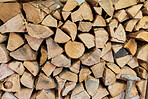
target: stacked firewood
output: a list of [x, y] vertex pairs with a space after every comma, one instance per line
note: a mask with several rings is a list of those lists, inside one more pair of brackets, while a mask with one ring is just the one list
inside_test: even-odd
[[[38, 0], [30, 2], [20, 3], [0, 3], [0, 95], [1, 99], [120, 99], [124, 97], [126, 86], [126, 80], [120, 77], [123, 75], [130, 75], [142, 78], [137, 82], [133, 82], [131, 90], [131, 99], [145, 99], [147, 86], [148, 56], [148, 1], [144, 0], [87, 0], [80, 4], [75, 0], [60, 0], [61, 2], [57, 0], [36, 1]], [[11, 1], [9, 0], [1, 0], [4, 1]], [[14, 1], [18, 0], [11, 0]]]

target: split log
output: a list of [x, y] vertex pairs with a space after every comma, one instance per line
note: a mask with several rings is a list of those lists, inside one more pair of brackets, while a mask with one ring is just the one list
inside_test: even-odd
[[102, 14], [102, 7], [94, 7], [95, 12], [99, 15], [101, 16]]
[[24, 18], [22, 14], [19, 14], [15, 16], [9, 20], [4, 24], [1, 26], [0, 27], [0, 31], [3, 35], [3, 33], [14, 32], [25, 32]]
[[103, 59], [106, 61], [110, 62], [114, 62], [114, 60], [112, 50], [108, 50], [110, 51], [106, 53], [102, 58]]
[[86, 2], [87, 2], [93, 7], [98, 7], [98, 0], [86, 0]]
[[53, 27], [57, 27], [57, 20], [50, 15], [49, 15], [45, 17], [41, 24], [45, 25], [46, 26]]
[[77, 74], [79, 73], [80, 67], [80, 60], [73, 62], [71, 66], [69, 68], [71, 71]]
[[[25, 37], [28, 43], [33, 50], [37, 51], [39, 48], [44, 39], [40, 39], [32, 37], [26, 34], [25, 33]], [[8, 42], [8, 44], [9, 44], [9, 43]]]
[[127, 63], [131, 68], [135, 68], [139, 66], [138, 61], [136, 57], [134, 57]]
[[35, 98], [38, 99], [55, 99], [55, 91], [53, 90], [42, 90], [38, 92]]
[[80, 42], [72, 41], [70, 41], [66, 43], [65, 46], [65, 51], [67, 55], [71, 58], [76, 59], [80, 58], [83, 54], [85, 50], [85, 49], [84, 45]]
[[61, 29], [68, 33], [71, 37], [73, 41], [75, 40], [77, 33], [77, 27], [75, 23], [70, 21], [71, 20], [67, 20], [65, 24], [61, 27]]
[[55, 76], [61, 73], [63, 69], [63, 67], [59, 67], [61, 68], [55, 68], [55, 70], [53, 72], [53, 76]]
[[124, 50], [123, 46], [118, 52], [114, 54], [114, 58], [120, 58], [125, 56], [129, 54], [125, 48]]
[[2, 43], [7, 40], [8, 36], [0, 33], [0, 43]]
[[54, 36], [54, 41], [58, 43], [64, 43], [68, 42], [71, 38], [65, 33], [60, 29], [58, 27], [56, 30], [55, 38]]
[[60, 13], [58, 10], [56, 10], [53, 15], [56, 19], [61, 20], [62, 20]]
[[124, 9], [122, 10], [120, 10], [115, 13], [114, 17], [120, 22], [122, 22], [122, 21], [126, 16], [127, 14]]
[[18, 99], [12, 94], [14, 93], [6, 92], [2, 95], [1, 99]]
[[128, 21], [127, 22], [125, 26], [125, 31], [132, 32], [134, 28], [138, 21], [138, 19], [132, 19]]
[[32, 88], [30, 89], [34, 88], [34, 80], [35, 80], [34, 76], [30, 73], [26, 71], [25, 71], [22, 76], [20, 80], [21, 84], [28, 88]]
[[103, 48], [101, 53], [101, 57], [102, 57], [108, 53], [111, 49], [111, 42], [107, 42], [109, 43], [105, 44]]
[[63, 24], [63, 22], [61, 21], [59, 21], [58, 26], [58, 28], [62, 26]]
[[106, 63], [107, 67], [111, 69], [115, 74], [119, 74], [121, 71], [121, 70], [116, 64], [112, 63]]
[[54, 70], [55, 70], [56, 66], [52, 64], [51, 64], [48, 60], [42, 68], [42, 71], [48, 76], [50, 76]]
[[148, 71], [148, 63], [144, 61], [140, 60], [138, 60], [138, 62], [140, 65], [141, 66]]
[[121, 49], [123, 45], [121, 44], [114, 44], [116, 45], [112, 45], [112, 50], [113, 48], [114, 53], [116, 53]]
[[101, 60], [99, 63], [91, 67], [91, 69], [95, 77], [95, 78], [99, 78], [103, 77], [103, 74], [105, 66], [105, 61]]
[[94, 25], [90, 22], [86, 22], [80, 21], [82, 22], [79, 22], [78, 30], [84, 32], [88, 32], [92, 29], [92, 25]]
[[62, 10], [65, 11], [70, 11], [74, 9], [75, 7], [79, 5], [77, 1], [75, 0], [67, 0], [67, 1]]
[[143, 18], [143, 14], [141, 10], [136, 14], [137, 15], [133, 18], [138, 19], [142, 19]]
[[79, 81], [80, 83], [86, 79], [88, 75], [89, 76], [91, 73], [91, 72], [88, 67], [82, 67], [79, 74]]
[[77, 10], [72, 13], [71, 14], [71, 18], [73, 22], [75, 22], [85, 20], [92, 21], [93, 19], [93, 14], [91, 9], [88, 3], [87, 2], [83, 2], [80, 6], [78, 10]]
[[148, 75], [147, 71], [142, 67], [137, 67], [135, 70], [137, 74], [140, 78], [147, 79], [148, 78], [147, 74]]
[[27, 24], [26, 27], [29, 35], [36, 38], [45, 38], [49, 37], [55, 33], [49, 28], [45, 26], [32, 24]]
[[137, 54], [137, 58], [144, 61], [148, 62], [148, 56], [147, 58], [148, 53], [147, 55], [148, 50], [147, 52], [148, 48], [148, 44], [147, 44], [143, 46], [142, 46], [138, 52]]
[[48, 58], [49, 59], [56, 57], [62, 53], [63, 53], [63, 48], [62, 48], [55, 42], [54, 42], [52, 38], [47, 38], [46, 41], [47, 46]]
[[106, 23], [103, 17], [99, 15], [97, 15], [93, 23], [93, 27], [105, 27], [106, 25]]
[[71, 63], [71, 59], [66, 57], [66, 56], [62, 54], [58, 56], [51, 59], [51, 63], [58, 67], [70, 67]]
[[10, 58], [7, 50], [5, 46], [6, 45], [0, 44], [0, 55], [1, 55], [0, 59], [0, 63], [5, 63], [9, 62]]
[[36, 90], [48, 89], [52, 89], [55, 88], [55, 83], [53, 79], [53, 78], [45, 76], [43, 73], [40, 73], [38, 77], [35, 82], [35, 86]]
[[135, 27], [135, 30], [138, 31], [139, 31], [140, 28], [144, 29], [148, 29], [148, 23], [147, 25], [148, 20], [147, 22], [148, 18], [148, 16], [145, 16], [141, 19], [140, 20]]
[[44, 64], [46, 61], [48, 57], [47, 55], [47, 51], [44, 46], [41, 46], [41, 50], [40, 54], [41, 52], [40, 61], [40, 66]]
[[66, 20], [69, 16], [71, 13], [70, 11], [62, 11], [62, 15], [64, 20]]
[[8, 66], [8, 67], [20, 75], [22, 75], [24, 73], [25, 69], [22, 63], [22, 62], [17, 61], [13, 61], [9, 63]]
[[18, 34], [14, 33], [10, 33], [9, 36], [7, 47], [7, 48], [9, 51], [13, 51], [20, 47], [20, 46], [24, 44], [24, 41], [22, 37]]

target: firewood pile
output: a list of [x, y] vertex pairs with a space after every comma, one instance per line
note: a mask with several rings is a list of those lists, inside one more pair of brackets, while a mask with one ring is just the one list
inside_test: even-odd
[[[15, 2], [19, 0], [0, 0], [0, 74], [0, 99], [122, 99], [128, 96], [126, 99], [146, 99], [147, 80], [148, 76], [147, 72], [148, 70], [148, 0], [87, 0], [83, 2], [77, 2], [77, 0], [43, 0], [26, 2]], [[29, 0], [21, 0], [25, 1]]]

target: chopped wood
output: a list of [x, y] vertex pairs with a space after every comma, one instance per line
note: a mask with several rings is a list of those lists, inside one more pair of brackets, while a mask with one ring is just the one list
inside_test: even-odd
[[27, 24], [26, 27], [29, 35], [36, 38], [45, 38], [49, 37], [55, 33], [49, 28], [45, 26], [32, 24]]
[[69, 16], [71, 13], [70, 11], [62, 11], [62, 15], [64, 20], [66, 20]]
[[114, 17], [120, 22], [122, 22], [122, 21], [126, 16], [127, 14], [124, 9], [122, 10], [120, 10], [115, 13]]
[[71, 59], [66, 57], [66, 56], [62, 54], [58, 56], [51, 59], [51, 63], [58, 67], [70, 67], [71, 63]]
[[88, 32], [92, 29], [92, 25], [94, 25], [90, 22], [86, 22], [83, 21], [79, 22], [78, 30], [84, 32]]
[[114, 60], [112, 50], [108, 50], [110, 51], [106, 53], [102, 58], [103, 59], [106, 61], [110, 62], [114, 62]]
[[138, 31], [139, 31], [140, 28], [144, 29], [148, 29], [148, 26], [147, 21], [148, 23], [147, 19], [148, 21], [148, 16], [144, 16], [144, 17], [140, 19], [140, 20], [135, 27], [135, 30]]
[[148, 62], [148, 56], [147, 58], [148, 53], [147, 55], [148, 50], [147, 52], [148, 48], [148, 44], [147, 44], [143, 46], [142, 46], [138, 52], [137, 54], [137, 58], [144, 61]]
[[7, 40], [8, 36], [4, 34], [1, 34], [0, 32], [0, 43], [2, 43]]
[[86, 91], [90, 94], [88, 95], [94, 96], [97, 92], [99, 85], [99, 79], [97, 79], [91, 76], [88, 76], [85, 80], [85, 85]]
[[118, 52], [114, 54], [114, 58], [118, 58], [123, 57], [127, 55], [128, 55], [128, 53], [126, 49], [122, 47]]
[[39, 39], [34, 37], [28, 36], [30, 35], [25, 34], [25, 37], [28, 43], [33, 50], [37, 51], [39, 48], [44, 39], [39, 38], [41, 39]]
[[68, 42], [71, 38], [65, 33], [60, 29], [58, 27], [56, 30], [55, 38], [54, 36], [54, 41], [58, 43], [64, 43]]
[[13, 74], [14, 73], [8, 66], [8, 64], [1, 64], [0, 67], [0, 80], [1, 80]]
[[1, 55], [0, 59], [0, 63], [5, 63], [9, 62], [10, 58], [7, 50], [4, 44], [0, 44], [0, 55]]
[[35, 82], [35, 86], [36, 90], [48, 89], [52, 89], [55, 88], [55, 83], [53, 79], [53, 78], [45, 76], [43, 73], [40, 73], [38, 77]]
[[12, 94], [14, 93], [9, 92], [5, 92], [2, 96], [1, 99], [18, 99]]
[[71, 20], [67, 20], [65, 24], [63, 25], [61, 29], [68, 33], [71, 37], [73, 41], [75, 40], [77, 33], [77, 27], [75, 23], [70, 21]]
[[125, 31], [132, 32], [134, 28], [138, 21], [138, 19], [132, 19], [128, 21], [127, 22], [125, 26]]
[[140, 10], [136, 15], [134, 18], [137, 19], [142, 19], [143, 15], [142, 11]]
[[138, 76], [144, 79], [147, 79], [148, 77], [147, 76], [148, 74], [146, 70], [142, 67], [137, 67], [136, 70], [135, 70]]
[[77, 10], [72, 13], [71, 14], [71, 18], [73, 22], [75, 22], [85, 20], [92, 21], [93, 19], [93, 14], [91, 9], [88, 3], [87, 2], [83, 2], [80, 6], [78, 10]]
[[55, 70], [53, 72], [53, 76], [55, 76], [61, 73], [63, 69], [63, 67], [59, 67], [61, 68], [55, 68]]
[[58, 26], [58, 28], [62, 26], [63, 24], [63, 22], [61, 21], [59, 21]]
[[99, 15], [97, 15], [93, 23], [93, 26], [96, 27], [102, 27], [106, 26], [106, 23], [103, 17]]
[[112, 45], [112, 50], [113, 48], [114, 53], [116, 53], [121, 49], [123, 45], [121, 44], [115, 44], [117, 45]]
[[105, 44], [103, 48], [101, 53], [101, 57], [107, 54], [111, 49], [111, 42], [107, 42], [109, 43]]
[[20, 46], [24, 44], [24, 41], [22, 37], [18, 34], [14, 33], [10, 33], [9, 36], [7, 47], [7, 48], [9, 51], [13, 51], [20, 47]]
[[49, 15], [45, 17], [41, 24], [45, 25], [46, 26], [53, 27], [57, 27], [57, 20], [50, 15]]
[[134, 57], [127, 63], [131, 68], [135, 68], [139, 66], [138, 61], [136, 57]]
[[98, 7], [98, 0], [86, 0], [86, 2], [87, 2], [93, 7]]
[[58, 10], [56, 10], [53, 15], [56, 19], [61, 20], [62, 20], [60, 13]]
[[25, 69], [22, 63], [22, 62], [17, 61], [13, 61], [9, 63], [8, 66], [8, 67], [20, 75], [22, 75], [24, 73]]
[[99, 15], [101, 16], [102, 14], [102, 7], [94, 7], [95, 12]]
[[48, 58], [49, 59], [56, 57], [62, 53], [63, 53], [63, 48], [62, 48], [55, 42], [54, 42], [52, 38], [47, 38], [46, 41], [47, 46]]
[[34, 79], [35, 79], [32, 74], [26, 71], [25, 71], [22, 76], [20, 80], [21, 84], [28, 88], [32, 88], [30, 89], [34, 88]]
[[111, 69], [115, 74], [119, 74], [121, 71], [121, 70], [116, 64], [112, 63], [106, 63], [107, 67]]
[[3, 33], [14, 32], [25, 32], [24, 18], [22, 14], [19, 14], [15, 16], [9, 20], [4, 24], [1, 26], [0, 27], [0, 31], [3, 35]]
[[67, 55], [71, 58], [76, 59], [80, 58], [83, 54], [85, 50], [85, 48], [83, 44], [84, 43], [74, 41], [70, 41], [66, 43], [65, 46], [65, 51]]
[[40, 61], [40, 66], [44, 64], [46, 61], [48, 57], [47, 55], [47, 51], [44, 46], [41, 46], [41, 50], [40, 54], [41, 52]]
[[108, 40], [109, 37], [107, 36], [109, 36], [107, 32], [104, 28], [99, 28], [94, 30], [95, 36], [95, 43], [97, 48], [103, 48], [105, 44]]
[[131, 97], [130, 95], [131, 98], [138, 95], [138, 90], [137, 92], [136, 84], [134, 82], [131, 89]]
[[51, 64], [48, 60], [42, 68], [42, 71], [48, 76], [50, 76], [54, 70], [55, 70], [56, 66], [52, 64]]
[[73, 62], [71, 66], [69, 68], [71, 71], [77, 74], [79, 73], [80, 67], [80, 60]]
[[77, 1], [75, 0], [67, 0], [67, 1], [62, 10], [65, 11], [70, 11], [74, 9], [75, 7], [79, 5]]
[[82, 67], [79, 74], [79, 81], [80, 83], [86, 79], [88, 75], [89, 76], [91, 73], [91, 72], [88, 67]]
[[36, 99], [55, 99], [55, 92], [52, 90], [42, 90], [38, 92], [35, 98]]
[[99, 78], [103, 77], [103, 74], [105, 66], [105, 61], [103, 60], [102, 59], [99, 63], [91, 67], [91, 69], [95, 77], [95, 78]]
[[138, 62], [140, 65], [141, 66], [148, 71], [148, 63], [144, 61], [140, 60], [138, 60]]

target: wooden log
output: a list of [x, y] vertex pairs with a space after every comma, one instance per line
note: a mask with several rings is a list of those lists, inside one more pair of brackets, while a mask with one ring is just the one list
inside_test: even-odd
[[[148, 44], [147, 44], [143, 46], [142, 46], [138, 52], [137, 54], [137, 58], [144, 61], [148, 62], [147, 52], [148, 46]], [[143, 54], [143, 52], [144, 52], [144, 53]]]
[[40, 73], [38, 77], [35, 81], [35, 86], [36, 90], [48, 89], [52, 89], [55, 88], [55, 83], [53, 79], [53, 78], [45, 76], [43, 73]]
[[136, 14], [137, 15], [133, 18], [138, 19], [142, 19], [143, 18], [143, 14], [141, 10]]
[[49, 37], [55, 33], [49, 28], [45, 26], [32, 24], [27, 24], [26, 27], [29, 35], [36, 38], [45, 38]]
[[87, 91], [89, 95], [93, 96], [97, 93], [99, 85], [99, 79], [97, 79], [91, 76], [88, 76], [85, 80], [85, 85], [86, 91]]
[[13, 95], [14, 94], [10, 92], [6, 92], [2, 95], [1, 99], [11, 99], [9, 98], [14, 99], [18, 99]]
[[69, 68], [71, 71], [77, 74], [79, 73], [80, 67], [80, 60], [73, 62]]
[[51, 63], [58, 67], [70, 67], [71, 63], [71, 59], [66, 57], [66, 56], [62, 54], [56, 57], [51, 59]]
[[8, 36], [0, 33], [0, 43], [2, 43], [7, 40]]
[[120, 58], [125, 56], [129, 54], [128, 53], [127, 50], [122, 47], [118, 52], [114, 54], [114, 58], [117, 59], [115, 58]]
[[82, 67], [79, 74], [79, 81], [80, 83], [86, 79], [88, 75], [89, 76], [91, 73], [91, 72], [88, 67]]
[[125, 26], [125, 31], [132, 32], [134, 28], [138, 21], [138, 19], [132, 19], [128, 21]]
[[111, 49], [111, 42], [107, 42], [109, 43], [105, 44], [103, 48], [101, 53], [101, 57], [102, 57], [108, 53]]
[[52, 64], [51, 64], [48, 60], [42, 68], [42, 71], [48, 76], [50, 76], [54, 70], [55, 70], [56, 66]]
[[97, 15], [93, 23], [93, 27], [105, 27], [106, 25], [106, 23], [103, 17], [99, 15]]
[[144, 61], [140, 60], [138, 60], [138, 62], [140, 65], [141, 66], [147, 70], [148, 72], [148, 63]]
[[139, 66], [138, 61], [136, 57], [134, 57], [127, 63], [131, 68], [135, 68]]
[[28, 43], [33, 50], [37, 51], [39, 48], [44, 39], [40, 38], [42, 39], [39, 39], [34, 37], [28, 36], [30, 35], [25, 34], [25, 37]]
[[87, 2], [93, 7], [98, 7], [98, 0], [86, 0], [86, 2]]
[[58, 28], [62, 26], [63, 24], [63, 22], [61, 21], [59, 21], [58, 26]]
[[99, 15], [101, 16], [102, 14], [102, 7], [94, 7], [95, 12]]
[[114, 44], [116, 45], [112, 45], [112, 50], [113, 48], [114, 53], [116, 53], [121, 49], [123, 45], [121, 44]]
[[[71, 18], [73, 22], [75, 22], [85, 20], [92, 21], [93, 19], [93, 14], [91, 9], [88, 3], [87, 2], [83, 2], [80, 6], [78, 10], [77, 10], [72, 13], [71, 14]], [[86, 14], [86, 12], [87, 12], [87, 13]]]
[[46, 41], [47, 46], [48, 58], [49, 59], [56, 57], [62, 53], [63, 53], [64, 49], [63, 51], [63, 47], [62, 49], [56, 42], [54, 42], [52, 38], [47, 38]]
[[65, 33], [60, 29], [58, 27], [56, 30], [55, 38], [54, 36], [54, 41], [58, 43], [64, 43], [68, 42], [71, 38]]
[[4, 44], [0, 44], [0, 55], [1, 55], [0, 59], [0, 63], [5, 63], [9, 62], [10, 58], [7, 50]]
[[40, 66], [44, 64], [46, 61], [48, 57], [47, 55], [47, 51], [44, 46], [41, 46], [41, 50], [40, 54], [41, 52], [40, 61]]
[[148, 78], [147, 74], [148, 75], [147, 71], [142, 67], [137, 67], [135, 70], [137, 74], [140, 78], [147, 79]]
[[1, 80], [13, 74], [14, 73], [8, 66], [8, 64], [1, 64], [0, 67], [0, 80]]
[[96, 79], [97, 78], [102, 78], [103, 76], [103, 74], [105, 66], [105, 61], [103, 60], [102, 59], [99, 63], [91, 67], [91, 69]]
[[148, 23], [147, 19], [148, 21], [148, 16], [145, 16], [141, 19], [140, 20], [135, 27], [135, 30], [138, 31], [139, 31], [140, 28], [144, 29], [148, 29], [147, 21]]
[[30, 73], [26, 71], [25, 71], [22, 76], [20, 80], [21, 84], [28, 88], [32, 88], [30, 89], [34, 88], [34, 80], [35, 80], [34, 76]]
[[126, 16], [127, 14], [124, 9], [117, 11], [114, 16], [119, 22], [123, 22], [122, 21]]
[[24, 44], [24, 41], [22, 37], [18, 34], [14, 33], [10, 33], [9, 36], [7, 47], [8, 50], [10, 51], [14, 51], [15, 50]]
[[114, 60], [112, 50], [108, 50], [110, 51], [106, 53], [102, 58], [103, 59], [106, 61], [110, 62], [114, 62]]
[[3, 33], [14, 32], [25, 32], [24, 18], [22, 14], [19, 14], [15, 16], [9, 20], [4, 24], [1, 26], [0, 27], [0, 31], [3, 35]]
[[90, 22], [86, 22], [80, 21], [79, 23], [78, 30], [84, 32], [88, 32], [92, 29], [92, 25], [94, 25]]
[[79, 5], [77, 1], [75, 0], [67, 0], [67, 1], [62, 10], [65, 11], [72, 11], [75, 7]]
[[85, 50], [85, 48], [83, 44], [84, 43], [74, 41], [70, 41], [66, 43], [65, 46], [65, 51], [67, 55], [71, 58], [76, 59], [80, 58], [83, 54]]
[[121, 70], [116, 64], [112, 63], [106, 63], [107, 67], [111, 69], [115, 74], [119, 74], [121, 71]]
[[75, 23], [70, 21], [71, 20], [67, 20], [66, 23], [60, 28], [69, 34], [73, 41], [75, 40], [77, 33], [77, 27]]
[[57, 9], [53, 14], [54, 17], [59, 20], [62, 20], [60, 13]]
[[63, 69], [63, 67], [59, 67], [61, 68], [55, 68], [55, 70], [53, 72], [53, 76], [55, 76], [61, 73]]
[[71, 13], [70, 11], [62, 11], [62, 16], [65, 21], [69, 16]]
[[20, 75], [22, 75], [24, 73], [25, 69], [22, 63], [22, 62], [17, 61], [13, 61], [9, 63], [8, 66], [8, 67]]
[[52, 98], [50, 99], [55, 99], [55, 91], [53, 90], [42, 90], [38, 92], [36, 98], [37, 99], [47, 99]]

